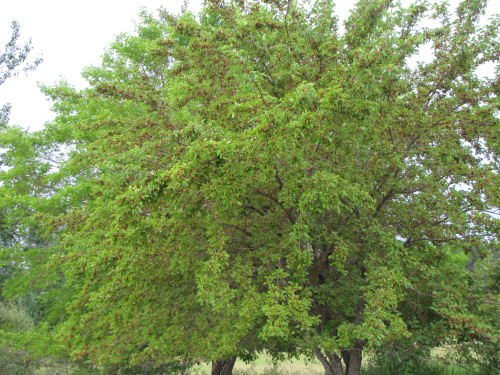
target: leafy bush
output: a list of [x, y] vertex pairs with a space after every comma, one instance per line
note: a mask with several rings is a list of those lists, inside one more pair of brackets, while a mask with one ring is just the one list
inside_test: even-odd
[[34, 326], [33, 320], [20, 304], [12, 302], [0, 302], [0, 373], [13, 375], [22, 374], [31, 374], [38, 365], [37, 361], [31, 353], [15, 346], [15, 339], [21, 334], [33, 330]]
[[25, 310], [20, 305], [13, 302], [0, 302], [0, 329], [7, 331], [14, 332], [25, 332], [34, 329], [34, 324], [33, 320]]
[[495, 340], [490, 339], [488, 334], [478, 332], [472, 340], [458, 342], [457, 349], [457, 359], [463, 363], [473, 365], [480, 370], [477, 372], [482, 375], [494, 375], [500, 373], [500, 338], [498, 333], [500, 332], [500, 316], [499, 312], [500, 296], [500, 259], [498, 251], [493, 251], [490, 256], [475, 263], [472, 275], [474, 283], [471, 293], [479, 295], [482, 293], [486, 296], [477, 307], [484, 318], [496, 331], [492, 331], [491, 335], [497, 336]]

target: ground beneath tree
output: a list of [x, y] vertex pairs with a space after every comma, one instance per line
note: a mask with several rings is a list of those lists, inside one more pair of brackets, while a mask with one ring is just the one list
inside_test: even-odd
[[[317, 360], [311, 361], [301, 360], [285, 361], [274, 365], [270, 357], [266, 355], [261, 355], [257, 360], [249, 364], [246, 364], [240, 360], [237, 360], [233, 372], [234, 375], [259, 375], [263, 374], [296, 375], [302, 375], [306, 374], [311, 375], [323, 375], [324, 371], [323, 367]], [[207, 364], [203, 364], [193, 368], [190, 372], [190, 375], [210, 375], [211, 367]]]

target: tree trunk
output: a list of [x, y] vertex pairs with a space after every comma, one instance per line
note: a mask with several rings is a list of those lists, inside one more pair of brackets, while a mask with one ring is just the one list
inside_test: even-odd
[[342, 365], [341, 359], [337, 355], [327, 351], [323, 354], [319, 348], [315, 350], [315, 354], [318, 359], [322, 364], [325, 370], [325, 375], [344, 375]]
[[348, 350], [348, 364], [346, 364], [346, 375], [360, 375], [361, 366], [362, 360], [362, 349], [355, 348]]
[[332, 366], [333, 372], [334, 375], [343, 375], [343, 368], [341, 359], [337, 354], [333, 353], [327, 351], [326, 354]]
[[223, 360], [219, 360], [215, 362], [212, 362], [212, 370], [211, 375], [232, 375], [232, 371], [236, 360], [236, 356], [232, 358]]
[[[348, 349], [341, 352], [342, 357], [344, 360], [346, 367], [345, 375], [360, 375], [362, 359], [362, 352], [365, 342], [366, 341], [361, 340], [357, 340], [357, 341], [353, 348]], [[354, 324], [359, 325], [362, 321], [362, 312], [364, 308], [364, 301], [360, 300], [355, 306], [355, 315]]]

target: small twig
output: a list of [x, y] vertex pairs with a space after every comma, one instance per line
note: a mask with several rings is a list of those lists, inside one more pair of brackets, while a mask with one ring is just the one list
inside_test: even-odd
[[427, 296], [433, 298], [439, 298], [439, 297], [435, 295], [422, 292], [419, 290], [411, 286], [408, 286], [407, 284], [406, 288], [411, 290], [415, 292], [420, 295], [425, 296]]

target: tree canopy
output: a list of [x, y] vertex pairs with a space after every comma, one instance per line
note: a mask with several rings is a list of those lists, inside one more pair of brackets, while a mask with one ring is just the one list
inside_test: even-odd
[[[37, 194], [36, 217], [57, 240], [50, 263], [66, 290], [67, 318], [59, 329], [73, 356], [97, 362], [164, 363], [176, 359], [218, 361], [250, 355], [265, 348], [276, 354], [315, 354], [325, 367], [326, 374], [353, 375], [360, 372], [363, 351], [389, 343], [427, 350], [434, 346], [455, 344], [466, 340], [498, 345], [498, 320], [483, 317], [483, 306], [496, 310], [499, 295], [478, 287], [471, 293], [472, 277], [464, 267], [471, 252], [485, 258], [498, 248], [499, 165], [498, 64], [500, 53], [498, 17], [480, 27], [485, 1], [462, 1], [453, 15], [445, 4], [418, 2], [406, 8], [389, 0], [359, 1], [343, 27], [338, 23], [332, 1], [321, 0], [307, 6], [292, 0], [254, 1], [210, 0], [197, 18], [188, 12], [175, 17], [163, 11], [157, 16], [143, 14], [135, 35], [121, 35], [104, 56], [102, 65], [84, 71], [90, 87], [79, 91], [65, 84], [46, 89], [59, 116], [42, 133], [46, 143], [63, 149], [68, 159], [43, 172], [51, 193]], [[496, 77], [481, 77], [479, 67], [495, 63]], [[421, 50], [430, 49], [429, 61], [414, 62]]]

